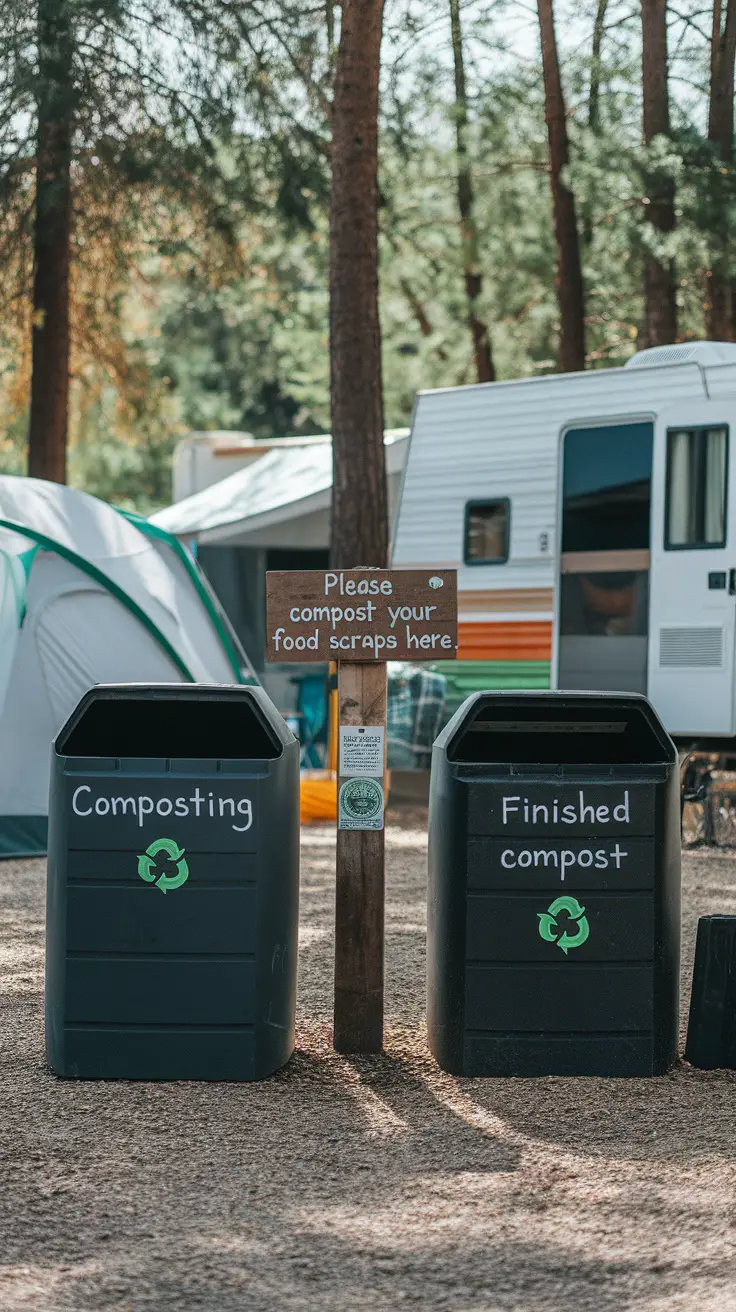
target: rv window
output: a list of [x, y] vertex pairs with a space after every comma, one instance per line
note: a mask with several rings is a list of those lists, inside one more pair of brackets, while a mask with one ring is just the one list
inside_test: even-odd
[[508, 561], [510, 530], [510, 502], [507, 497], [493, 500], [475, 501], [466, 503], [465, 522], [464, 559], [467, 564], [500, 564]]
[[649, 422], [633, 423], [570, 429], [564, 435], [563, 460], [562, 553], [579, 553], [648, 550], [650, 546], [650, 493], [653, 435], [653, 425]]
[[666, 549], [711, 548], [724, 546], [726, 539], [728, 428], [721, 427], [668, 430], [667, 441], [666, 523], [665, 544]]

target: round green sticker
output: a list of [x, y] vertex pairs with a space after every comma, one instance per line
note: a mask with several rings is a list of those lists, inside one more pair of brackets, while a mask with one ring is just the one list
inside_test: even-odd
[[339, 798], [340, 811], [347, 817], [356, 821], [362, 820], [366, 821], [375, 819], [382, 813], [384, 800], [383, 791], [379, 783], [369, 778], [355, 778], [347, 781], [341, 786]]

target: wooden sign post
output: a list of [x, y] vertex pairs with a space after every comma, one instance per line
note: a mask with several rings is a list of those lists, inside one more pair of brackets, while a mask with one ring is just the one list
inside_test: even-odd
[[386, 661], [454, 660], [457, 652], [457, 584], [455, 571], [381, 570], [336, 570], [332, 571], [272, 571], [267, 573], [267, 661], [272, 662], [337, 661], [339, 718], [334, 1031], [334, 1047], [341, 1052], [380, 1052], [383, 1039], [384, 921], [385, 856], [384, 835], [387, 698]]
[[339, 744], [338, 749], [338, 797], [345, 801], [350, 782], [344, 780], [344, 729], [380, 728], [380, 785], [375, 789], [375, 778], [367, 777], [372, 789], [361, 799], [358, 789], [362, 777], [355, 776], [356, 801], [348, 804], [351, 810], [376, 808], [380, 828], [346, 828], [340, 823], [345, 810], [338, 800], [338, 818], [336, 869], [334, 1040], [335, 1049], [344, 1052], [378, 1052], [382, 1048], [383, 1030], [385, 855], [385, 831], [383, 825], [383, 778], [385, 774], [387, 702], [387, 672], [385, 663], [339, 662], [338, 671]]

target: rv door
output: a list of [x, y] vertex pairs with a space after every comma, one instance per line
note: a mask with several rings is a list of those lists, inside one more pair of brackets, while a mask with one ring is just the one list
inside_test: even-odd
[[652, 517], [650, 619], [648, 665], [648, 694], [670, 732], [691, 735], [726, 735], [734, 733], [734, 641], [736, 598], [736, 515], [734, 437], [736, 430], [736, 402], [699, 401], [675, 405], [660, 413], [656, 423], [652, 483]]

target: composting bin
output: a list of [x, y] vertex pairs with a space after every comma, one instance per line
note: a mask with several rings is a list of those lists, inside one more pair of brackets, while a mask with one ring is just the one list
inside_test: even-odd
[[680, 827], [679, 778], [676, 749], [648, 701], [638, 695], [480, 692], [465, 700], [434, 745], [430, 795], [428, 962], [428, 1017], [430, 1046], [442, 1068], [466, 1076], [606, 1075], [641, 1076], [665, 1072], [676, 1057], [680, 934]]
[[99, 685], [85, 695], [54, 743], [50, 799], [47, 901], [46, 1040], [49, 1063], [60, 1075], [99, 1078], [251, 1080], [267, 1076], [286, 1062], [293, 1051], [297, 957], [299, 849], [299, 757], [297, 741], [263, 691], [254, 687], [163, 685]]

